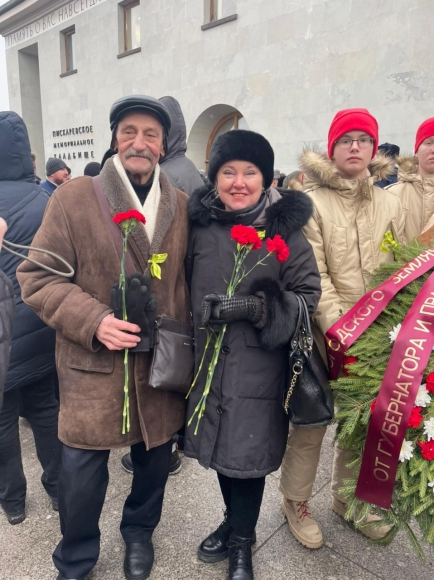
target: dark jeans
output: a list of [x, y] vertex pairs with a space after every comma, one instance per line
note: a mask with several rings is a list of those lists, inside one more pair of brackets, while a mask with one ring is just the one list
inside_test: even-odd
[[25, 508], [26, 488], [26, 480], [23, 469], [19, 433], [19, 420], [20, 412], [29, 423], [32, 429], [35, 442], [37, 456], [43, 469], [41, 480], [46, 492], [52, 497], [57, 498], [57, 484], [60, 467], [62, 445], [57, 436], [58, 430], [58, 405], [54, 393], [55, 375], [49, 375], [38, 381], [24, 387], [7, 391], [4, 395], [3, 407], [0, 413], [0, 503], [3, 509], [9, 513], [19, 512]]
[[[62, 465], [59, 481], [59, 510], [62, 538], [53, 555], [53, 562], [64, 578], [84, 578], [96, 564], [100, 549], [100, 537], [99, 520], [105, 498], [109, 477], [107, 466], [110, 450], [88, 450], [73, 448], [63, 445]], [[125, 502], [120, 529], [125, 543], [143, 542], [151, 538], [154, 530], [160, 521], [165, 488], [169, 473], [172, 444], [171, 440], [165, 444], [147, 451], [143, 442], [131, 446], [131, 454], [134, 470], [131, 492]]]
[[244, 479], [231, 478], [217, 473], [222, 495], [228, 512], [230, 524], [235, 535], [245, 538], [252, 538], [259, 516], [264, 491], [265, 481], [265, 477], [258, 478]]

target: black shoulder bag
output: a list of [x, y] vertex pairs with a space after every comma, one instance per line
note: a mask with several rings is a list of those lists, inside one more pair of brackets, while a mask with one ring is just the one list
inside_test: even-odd
[[302, 295], [296, 294], [299, 306], [299, 313], [296, 328], [290, 344], [289, 363], [289, 385], [284, 397], [284, 404], [285, 412], [290, 415], [291, 422], [296, 426], [325, 426], [332, 422], [334, 415], [334, 403], [326, 366], [313, 339], [307, 305]]

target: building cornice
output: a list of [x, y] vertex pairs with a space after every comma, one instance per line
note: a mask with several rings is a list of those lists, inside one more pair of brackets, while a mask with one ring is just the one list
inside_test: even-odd
[[[28, 26], [37, 20], [43, 18], [59, 8], [69, 4], [71, 0], [12, 0], [1, 8], [8, 8], [3, 13], [0, 9], [0, 35], [5, 37], [16, 32], [22, 28]], [[93, 0], [87, 0], [90, 4]], [[94, 2], [96, 6], [96, 0]]]

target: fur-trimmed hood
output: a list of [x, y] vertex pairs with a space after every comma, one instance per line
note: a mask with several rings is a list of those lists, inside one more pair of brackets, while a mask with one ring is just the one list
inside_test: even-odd
[[418, 158], [414, 155], [407, 155], [405, 156], [400, 156], [396, 158], [396, 162], [398, 166], [398, 181], [413, 182], [419, 179], [418, 175]]
[[[334, 163], [326, 154], [312, 149], [305, 149], [299, 158], [300, 168], [305, 174], [305, 188], [309, 188], [316, 185], [321, 186], [326, 186], [333, 189], [348, 189], [349, 180], [343, 179], [338, 172]], [[382, 179], [386, 179], [394, 173], [394, 160], [380, 153], [378, 153], [371, 161], [368, 167], [371, 176], [367, 178], [372, 185], [376, 182]]]
[[[270, 187], [266, 192], [267, 198], [264, 209], [254, 220], [252, 225], [256, 227], [265, 227], [268, 236], [281, 235], [285, 240], [294, 232], [300, 229], [307, 223], [313, 212], [313, 203], [307, 195], [299, 191], [277, 189]], [[189, 200], [188, 207], [189, 218], [194, 223], [207, 227], [214, 219], [212, 209], [208, 200], [214, 188], [209, 185], [205, 185], [194, 191]]]

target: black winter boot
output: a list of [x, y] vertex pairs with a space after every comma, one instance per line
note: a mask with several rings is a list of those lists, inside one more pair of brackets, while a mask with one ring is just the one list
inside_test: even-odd
[[252, 561], [252, 542], [253, 538], [245, 538], [238, 536], [232, 534], [228, 542], [229, 554], [229, 580], [254, 580]]
[[232, 530], [229, 523], [230, 515], [227, 510], [224, 513], [224, 520], [215, 531], [208, 536], [205, 540], [203, 540], [198, 549], [198, 556], [200, 560], [206, 563], [214, 563], [219, 562], [227, 558], [229, 554], [229, 550], [227, 544]]

